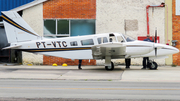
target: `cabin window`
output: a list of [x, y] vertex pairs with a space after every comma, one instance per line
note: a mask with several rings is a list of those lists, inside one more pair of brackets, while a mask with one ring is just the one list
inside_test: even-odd
[[90, 35], [95, 34], [95, 20], [93, 19], [74, 19], [76, 20], [72, 19], [71, 20], [69, 19], [44, 19], [44, 29], [43, 27], [44, 33], [44, 37], [55, 38], [67, 37], [72, 36], [73, 36]]
[[69, 43], [71, 44], [69, 45], [74, 46], [78, 46], [77, 41], [74, 41]]
[[124, 42], [123, 38], [121, 36], [117, 36], [118, 42]]
[[98, 44], [101, 44], [101, 38], [96, 39], [98, 40]]
[[86, 40], [81, 40], [82, 45], [94, 45], [93, 39], [88, 39]]
[[107, 37], [100, 37], [102, 38], [97, 38], [98, 42], [98, 44], [101, 44], [103, 41], [103, 43], [107, 43], [108, 41]]
[[103, 43], [107, 43], [108, 41], [108, 40], [105, 36], [103, 39]]

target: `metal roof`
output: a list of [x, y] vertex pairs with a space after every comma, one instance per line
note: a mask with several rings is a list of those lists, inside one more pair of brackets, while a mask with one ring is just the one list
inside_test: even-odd
[[[33, 1], [36, 1], [34, 0], [0, 0], [0, 12], [3, 11], [7, 11], [18, 7], [24, 5]], [[1, 15], [1, 14], [0, 13], [0, 15]]]
[[[44, 2], [48, 0], [0, 0], [0, 18], [1, 18], [1, 11], [6, 11], [10, 10], [13, 11], [17, 11], [17, 12], [31, 7]], [[1, 21], [2, 19], [0, 19], [0, 27], [1, 26], [3, 26], [3, 22]]]
[[29, 3], [18, 7], [11, 10], [12, 11], [20, 11], [31, 7], [37, 5], [46, 1], [48, 0], [35, 0]]

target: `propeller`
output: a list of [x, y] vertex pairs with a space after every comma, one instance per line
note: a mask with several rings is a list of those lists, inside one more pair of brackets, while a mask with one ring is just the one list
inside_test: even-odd
[[[157, 43], [157, 29], [156, 27], [155, 34], [155, 43]], [[157, 47], [155, 47], [155, 56], [157, 56]]]

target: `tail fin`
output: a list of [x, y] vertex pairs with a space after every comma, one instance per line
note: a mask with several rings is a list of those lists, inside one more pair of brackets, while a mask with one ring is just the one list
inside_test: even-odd
[[8, 43], [14, 43], [28, 41], [34, 40], [38, 39], [39, 35], [36, 33], [34, 31], [22, 18], [17, 12], [11, 11], [5, 11], [7, 12], [2, 12], [3, 23], [4, 23], [6, 33], [8, 41]]

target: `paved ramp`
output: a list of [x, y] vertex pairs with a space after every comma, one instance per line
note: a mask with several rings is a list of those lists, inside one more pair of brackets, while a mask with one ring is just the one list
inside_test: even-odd
[[138, 82], [180, 82], [180, 67], [178, 66], [179, 67], [164, 66], [160, 66], [159, 65], [158, 70], [143, 70], [139, 69], [142, 67], [138, 66], [134, 66], [133, 68], [129, 70], [125, 70], [125, 72], [123, 74], [121, 81], [129, 81], [133, 82], [131, 81]]
[[117, 80], [121, 80], [122, 74], [124, 70], [118, 68], [112, 71], [106, 71], [104, 68], [104, 66], [85, 66], [81, 67], [84, 69], [78, 71], [77, 66], [71, 66], [65, 67], [59, 66], [55, 67], [51, 66], [0, 66], [0, 78], [3, 79], [51, 79], [68, 80], [86, 80], [84, 81], [93, 80], [101, 80], [110, 81]]
[[77, 70], [79, 71], [75, 70], [72, 70], [68, 71], [68, 72], [64, 74], [60, 77], [57, 79], [67, 79], [65, 80], [73, 79], [77, 79], [75, 80], [79, 79], [82, 80], [80, 79], [91, 80], [120, 80], [121, 78], [121, 76], [123, 72], [123, 70], [108, 71], [104, 70]]
[[111, 71], [106, 71], [103, 66], [82, 66], [83, 70], [78, 70], [77, 66], [69, 66], [65, 67], [59, 66], [55, 67], [51, 66], [25, 66], [21, 65], [23, 66], [0, 66], [0, 79], [43, 79], [62, 80], [89, 81], [122, 81], [129, 82], [127, 81], [134, 82], [180, 82], [180, 68], [179, 66], [175, 67], [167, 66], [161, 66], [156, 70], [141, 70], [142, 66], [131, 66], [131, 69], [125, 69], [124, 66], [116, 66], [115, 70]]

